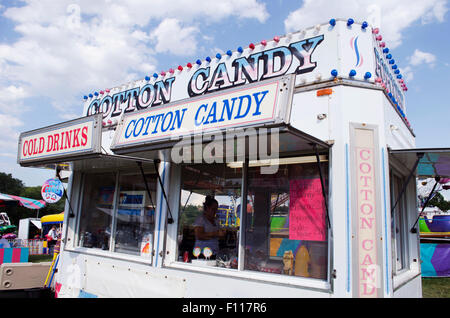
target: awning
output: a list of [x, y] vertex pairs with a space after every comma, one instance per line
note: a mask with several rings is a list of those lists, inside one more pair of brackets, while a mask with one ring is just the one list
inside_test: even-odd
[[0, 193], [0, 202], [1, 200], [8, 201], [16, 201], [20, 204], [18, 205], [31, 209], [40, 209], [44, 207], [45, 207], [46, 203], [42, 200], [38, 200], [12, 195]]
[[[229, 153], [227, 147], [228, 142], [233, 138], [233, 146], [231, 150], [231, 155], [238, 155], [240, 147], [245, 147], [245, 157], [253, 159], [257, 157], [262, 160], [261, 153], [274, 156], [273, 149], [271, 149], [272, 137], [271, 132], [276, 131], [277, 135], [273, 137], [277, 144], [277, 153], [281, 156], [297, 156], [315, 154], [315, 148], [321, 153], [327, 152], [332, 145], [326, 142], [297, 129], [287, 124], [278, 124], [264, 127], [266, 133], [263, 137], [260, 130], [235, 130], [233, 134], [227, 133], [223, 135], [222, 144], [223, 158], [228, 158]], [[162, 160], [167, 162], [180, 163], [181, 157], [185, 158], [183, 153], [185, 149], [189, 149], [191, 156], [190, 162], [194, 162], [199, 150], [201, 158], [207, 162], [213, 160], [214, 155], [209, 151], [205, 151], [205, 147], [211, 147], [210, 142], [214, 141], [217, 145], [218, 141], [214, 139], [215, 134], [205, 134], [201, 136], [201, 146], [200, 151], [194, 135], [190, 138], [183, 137], [183, 139], [167, 141], [158, 143], [136, 145], [132, 148], [116, 149], [114, 153], [140, 158], [152, 158]], [[261, 143], [268, 147], [262, 152], [260, 147]], [[245, 141], [245, 145], [238, 144]], [[85, 164], [79, 163], [78, 167]], [[215, 154], [216, 158], [221, 157]]]
[[[392, 209], [391, 213], [393, 213], [396, 206], [400, 198], [404, 194], [407, 185], [414, 174], [418, 178], [435, 178], [435, 183], [424, 204], [421, 210], [422, 213], [432, 197], [437, 185], [442, 178], [450, 178], [450, 148], [423, 148], [421, 149], [413, 149], [389, 150], [390, 155], [397, 161], [406, 167], [411, 172], [406, 180], [402, 190], [399, 195]], [[413, 233], [417, 233], [416, 225], [420, 217], [421, 213], [420, 213], [410, 231]]]
[[39, 229], [43, 228], [42, 227], [42, 225], [40, 221], [36, 220], [30, 220], [32, 224], [33, 224]]
[[416, 177], [421, 178], [433, 178], [438, 177], [445, 178], [450, 177], [450, 148], [420, 148], [416, 149], [410, 149], [390, 150], [389, 153], [397, 160], [411, 171], [417, 163], [417, 165], [415, 169]]

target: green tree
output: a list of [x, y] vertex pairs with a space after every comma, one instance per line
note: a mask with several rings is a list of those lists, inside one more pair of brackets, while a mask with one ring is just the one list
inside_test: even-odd
[[441, 210], [445, 212], [450, 209], [450, 201], [445, 200], [445, 198], [438, 192], [436, 192], [435, 196], [429, 201], [428, 206], [433, 206], [437, 207]]
[[[65, 203], [65, 198], [63, 197], [58, 202], [51, 204], [47, 202], [45, 207], [39, 210], [30, 209], [25, 207], [19, 206], [18, 203], [8, 203], [1, 207], [0, 208], [0, 212], [6, 212], [12, 224], [18, 227], [20, 219], [40, 217], [47, 215], [60, 213], [64, 211]], [[41, 186], [25, 187], [22, 181], [11, 176], [13, 175], [0, 172], [0, 193], [10, 194], [37, 200], [42, 200], [41, 191]]]
[[16, 178], [13, 178], [11, 174], [7, 174], [2, 172], [0, 172], [0, 193], [15, 195], [20, 195], [24, 187], [24, 185], [22, 181]]

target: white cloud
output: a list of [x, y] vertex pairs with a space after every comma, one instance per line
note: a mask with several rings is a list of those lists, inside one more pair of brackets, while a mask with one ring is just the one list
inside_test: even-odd
[[23, 111], [23, 99], [27, 97], [28, 95], [26, 91], [23, 87], [12, 85], [8, 85], [10, 86], [0, 88], [0, 112], [5, 112], [9, 113], [18, 114]]
[[400, 69], [401, 72], [404, 78], [407, 82], [411, 82], [414, 77], [414, 69], [422, 65], [426, 65], [432, 68], [435, 66], [436, 58], [434, 54], [426, 52], [416, 49], [411, 56], [407, 58], [408, 63], [406, 67]]
[[[137, 80], [129, 77], [151, 73], [157, 69], [156, 52], [168, 52], [178, 55], [183, 55], [187, 52], [195, 53], [197, 49], [197, 38], [203, 36], [196, 23], [211, 24], [230, 17], [241, 19], [254, 19], [262, 23], [269, 17], [265, 5], [255, 0], [224, 0], [217, 2], [206, 0], [154, 0], [150, 1], [130, 0], [101, 1], [79, 0], [75, 5], [72, 0], [27, 0], [24, 6], [7, 8], [2, 15], [15, 23], [15, 30], [21, 37], [13, 44], [0, 44], [0, 85], [20, 84], [31, 96], [49, 96], [55, 106], [66, 104], [71, 112], [80, 107], [81, 95], [96, 89], [102, 89], [123, 84], [125, 79]], [[155, 22], [159, 25], [153, 30], [148, 27]]]
[[405, 68], [400, 68], [400, 71], [406, 81], [409, 82], [413, 80], [414, 76], [414, 74], [411, 66], [407, 65], [409, 66], [403, 67]]
[[[264, 22], [269, 16], [265, 6], [256, 0], [224, 0], [217, 2], [206, 0], [154, 0], [150, 1], [132, 0], [77, 0], [27, 0], [18, 7], [7, 7], [0, 4], [0, 15], [14, 23], [14, 30], [18, 35], [17, 41], [0, 43], [0, 122], [3, 126], [3, 134], [0, 138], [0, 149], [5, 157], [4, 151], [16, 151], [18, 134], [17, 130], [23, 123], [17, 117], [27, 111], [36, 111], [33, 104], [27, 104], [27, 98], [45, 97], [63, 120], [81, 115], [82, 96], [92, 91], [109, 88], [139, 79], [143, 74], [150, 74], [157, 69], [156, 52], [167, 52], [177, 55], [182, 55], [189, 51], [195, 54], [197, 40], [203, 36], [199, 24], [207, 25], [219, 22], [226, 18], [249, 19]], [[156, 28], [152, 30], [150, 26], [157, 24]]]
[[4, 155], [14, 153], [17, 149], [17, 142], [19, 135], [17, 131], [17, 127], [20, 127], [24, 123], [17, 118], [11, 115], [4, 114], [0, 114], [0, 121], [2, 132], [0, 135], [0, 152]]
[[156, 44], [155, 48], [156, 52], [161, 53], [168, 52], [177, 55], [189, 55], [197, 51], [197, 42], [196, 37], [200, 30], [196, 27], [182, 27], [180, 21], [174, 18], [167, 18], [161, 22], [157, 28], [150, 34], [150, 39], [156, 40]]
[[416, 49], [411, 57], [408, 58], [410, 64], [414, 66], [417, 66], [421, 64], [427, 64], [432, 67], [434, 67], [434, 63], [436, 62], [436, 56], [431, 53], [424, 52], [419, 50], [420, 49]]
[[446, 5], [446, 0], [398, 0], [394, 1], [388, 0], [380, 0], [375, 2], [371, 0], [305, 0], [300, 8], [290, 13], [285, 22], [285, 28], [287, 32], [294, 31], [320, 23], [324, 23], [333, 18], [353, 18], [358, 22], [366, 21], [375, 26], [380, 28], [380, 32], [390, 48], [394, 48], [398, 46], [402, 43], [402, 32], [416, 21], [420, 21], [424, 24], [436, 21], [443, 22], [445, 14], [448, 9]]

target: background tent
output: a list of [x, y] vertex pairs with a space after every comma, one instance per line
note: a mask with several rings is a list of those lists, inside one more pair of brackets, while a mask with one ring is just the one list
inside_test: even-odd
[[46, 204], [44, 200], [37, 200], [18, 196], [0, 193], [0, 202], [4, 203], [8, 203], [16, 201], [21, 206], [31, 209], [39, 209], [44, 208]]

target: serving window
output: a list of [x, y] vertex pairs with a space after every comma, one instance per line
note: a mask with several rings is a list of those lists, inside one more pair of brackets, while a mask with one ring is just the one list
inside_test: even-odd
[[156, 183], [157, 177], [155, 173], [146, 172], [145, 177], [149, 191], [147, 190], [142, 173], [124, 172], [109, 172], [105, 173], [84, 173], [82, 192], [82, 199], [77, 234], [79, 247], [104, 250], [117, 253], [133, 255], [151, 260], [153, 249], [153, 239], [155, 223]]
[[[245, 170], [242, 165], [224, 164], [205, 164], [183, 165], [181, 169], [181, 179], [180, 207], [178, 221], [178, 251], [177, 258], [179, 262], [192, 263], [192, 266], [204, 266], [225, 267], [241, 271], [270, 273], [274, 275], [285, 275], [314, 278], [326, 280], [328, 271], [328, 231], [326, 211], [322, 188], [327, 192], [328, 166], [326, 162], [321, 162], [323, 179], [320, 178], [319, 167], [314, 157], [281, 158], [276, 172], [269, 174], [261, 173], [261, 164], [251, 162]], [[213, 213], [207, 209], [212, 197], [218, 202], [215, 217], [200, 221], [208, 213]], [[201, 226], [206, 231], [215, 232], [203, 240], [198, 237]], [[243, 203], [243, 190], [247, 198]]]
[[237, 258], [239, 246], [240, 213], [241, 207], [242, 168], [233, 168], [220, 164], [197, 164], [182, 166], [181, 196], [178, 229], [178, 260], [199, 265], [210, 265], [237, 269]]

